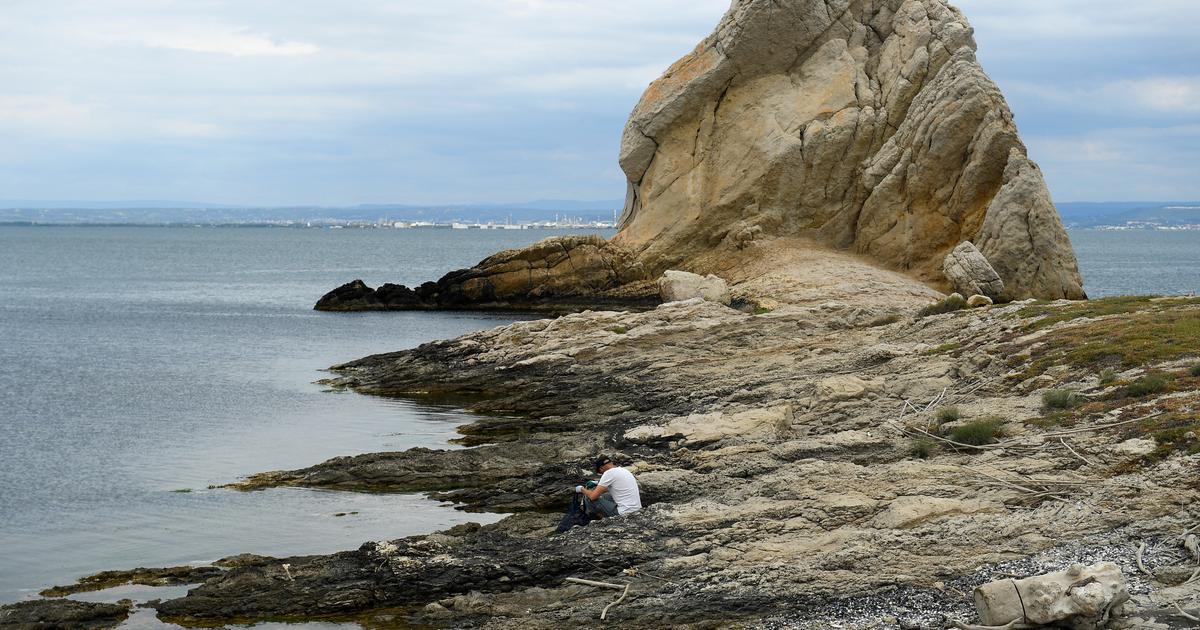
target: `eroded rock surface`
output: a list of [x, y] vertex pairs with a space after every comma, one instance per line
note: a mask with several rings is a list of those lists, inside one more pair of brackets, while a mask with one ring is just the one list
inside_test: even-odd
[[[613, 593], [566, 584], [566, 576], [632, 584], [631, 597], [610, 611], [610, 624], [626, 627], [684, 627], [856, 628], [943, 627], [948, 619], [975, 621], [970, 591], [1004, 575], [1038, 575], [1080, 563], [1115, 562], [1129, 579], [1129, 614], [1164, 620], [1157, 592], [1183, 602], [1200, 591], [1179, 566], [1196, 568], [1180, 536], [1200, 519], [1199, 377], [1189, 375], [1195, 348], [1180, 333], [1200, 318], [1200, 301], [1184, 298], [1011, 305], [914, 318], [927, 294], [902, 291], [901, 276], [863, 274], [888, 295], [825, 284], [806, 301], [797, 276], [789, 301], [757, 316], [701, 300], [666, 304], [646, 312], [588, 312], [516, 324], [337, 366], [331, 385], [379, 395], [462, 394], [479, 411], [497, 413], [463, 429], [469, 450], [415, 450], [337, 458], [308, 468], [253, 476], [244, 487], [287, 485], [374, 491], [429, 491], [473, 509], [519, 512], [495, 524], [366, 545], [341, 555], [259, 560], [216, 577], [183, 598], [160, 604], [163, 616], [199, 621], [317, 615], [390, 616], [440, 627], [539, 628], [594, 625]], [[558, 514], [595, 453], [605, 452], [635, 471], [648, 506], [639, 514], [554, 536]], [[1170, 390], [1134, 398], [1100, 382], [1094, 360], [1129, 362], [1121, 380], [1154, 370], [1172, 375]], [[919, 436], [918, 429], [949, 437], [957, 428], [999, 417], [997, 444], [963, 448]], [[1053, 414], [1042, 407], [1044, 391], [1072, 389], [1087, 402]], [[1165, 581], [1154, 582], [1135, 567], [1139, 543], [1149, 542], [1143, 561]], [[1077, 351], [1089, 344], [1114, 344], [1099, 360]], [[1117, 448], [1133, 438], [1151, 443], [1154, 450]], [[937, 421], [938, 411], [953, 406], [958, 419]], [[1158, 339], [1159, 346], [1126, 343], [1133, 339]]]

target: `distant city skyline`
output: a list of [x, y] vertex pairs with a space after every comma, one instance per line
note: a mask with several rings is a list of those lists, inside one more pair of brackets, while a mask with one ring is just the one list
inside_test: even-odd
[[[625, 184], [615, 157], [624, 120], [647, 84], [712, 30], [729, 3], [725, 0], [596, 3], [579, 0], [465, 0], [435, 4], [362, 1], [352, 8], [310, 0], [238, 2], [18, 0], [7, 5], [0, 38], [0, 195], [8, 199], [138, 200], [167, 199], [250, 206], [346, 206], [375, 203], [430, 205], [516, 202], [532, 199], [604, 200], [621, 197]], [[975, 26], [982, 64], [1006, 94], [1032, 158], [1042, 165], [1056, 201], [1200, 200], [1200, 43], [1190, 36], [1200, 25], [1193, 1], [962, 0], [956, 2]]]

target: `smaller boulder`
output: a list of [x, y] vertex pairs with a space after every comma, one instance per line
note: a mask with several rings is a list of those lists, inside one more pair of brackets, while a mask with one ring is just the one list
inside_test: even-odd
[[983, 295], [994, 301], [1000, 299], [1004, 292], [1004, 284], [1001, 278], [981, 252], [969, 241], [964, 241], [954, 248], [945, 258], [943, 264], [943, 272], [956, 291], [965, 295]]
[[1066, 570], [1018, 579], [1004, 579], [985, 584], [975, 589], [974, 598], [977, 611], [983, 625], [999, 627], [1025, 623], [1027, 627], [1050, 625], [1068, 627], [1078, 630], [1095, 630], [1106, 626], [1110, 618], [1122, 616], [1122, 605], [1129, 600], [1126, 580], [1116, 564], [1102, 562], [1091, 566], [1073, 565]]
[[971, 296], [967, 301], [967, 305], [971, 308], [977, 308], [994, 305], [993, 299], [984, 295], [977, 294]]
[[702, 276], [688, 272], [672, 270], [667, 270], [658, 281], [660, 296], [663, 302], [675, 302], [698, 298], [727, 305], [731, 304], [731, 296], [727, 283], [720, 277], [713, 275]]

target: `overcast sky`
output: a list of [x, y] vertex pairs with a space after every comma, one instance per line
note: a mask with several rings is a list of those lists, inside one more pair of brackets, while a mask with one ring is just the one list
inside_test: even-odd
[[[357, 0], [350, 2], [301, 0], [7, 0], [0, 23], [0, 199], [171, 199], [260, 205], [517, 201], [537, 199], [615, 199], [625, 192], [615, 155], [623, 123], [645, 85], [715, 27], [729, 0]], [[1189, 0], [957, 0], [975, 26], [982, 63], [1009, 99], [1033, 158], [1043, 166], [1056, 200], [1200, 200], [1200, 6]]]

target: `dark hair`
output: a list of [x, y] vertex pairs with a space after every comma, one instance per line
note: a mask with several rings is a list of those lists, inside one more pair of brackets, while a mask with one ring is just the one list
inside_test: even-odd
[[606, 456], [602, 455], [595, 460], [594, 464], [593, 469], [598, 472], [600, 468], [607, 464], [611, 464], [612, 460]]

